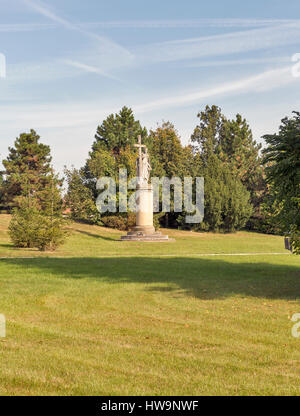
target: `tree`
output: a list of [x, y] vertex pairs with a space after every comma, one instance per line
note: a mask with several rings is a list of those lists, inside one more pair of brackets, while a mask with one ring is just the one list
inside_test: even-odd
[[290, 118], [286, 117], [281, 120], [281, 124], [279, 128], [279, 133], [264, 135], [263, 137], [267, 144], [267, 146], [263, 151], [266, 167], [267, 181], [271, 184], [275, 191], [275, 198], [278, 202], [281, 208], [277, 216], [285, 231], [292, 234], [294, 247], [299, 251], [298, 247], [300, 244], [299, 240], [300, 228], [300, 112], [292, 112], [296, 115]]
[[43, 198], [44, 190], [48, 182], [51, 175], [51, 158], [49, 146], [43, 144], [39, 142], [40, 138], [34, 130], [31, 130], [30, 133], [23, 133], [15, 140], [14, 147], [9, 148], [9, 155], [3, 162], [5, 169], [5, 180], [3, 184], [3, 194], [4, 201], [8, 207], [15, 207], [20, 205], [20, 197], [24, 197], [25, 195], [29, 198], [34, 197], [42, 209], [43, 205]]
[[97, 223], [100, 219], [100, 215], [97, 210], [92, 190], [86, 186], [84, 178], [81, 171], [74, 168], [69, 170], [65, 167], [65, 174], [68, 186], [67, 193], [65, 199], [66, 206], [71, 209], [71, 218], [74, 220], [87, 222], [92, 223]]
[[1, 172], [0, 172], [0, 210], [3, 209], [4, 205], [4, 200], [3, 185], [4, 181], [3, 177], [3, 173]]
[[232, 120], [226, 118], [222, 113], [220, 107], [214, 106], [206, 106], [205, 110], [197, 115], [200, 120], [191, 137], [195, 153], [200, 155], [199, 166], [200, 171], [215, 159], [211, 155], [216, 155], [218, 160], [227, 166], [233, 176], [239, 178], [242, 184], [250, 193], [250, 197], [251, 203], [254, 209], [251, 220], [248, 224], [251, 227], [259, 221], [261, 226], [262, 215], [260, 211], [260, 207], [266, 191], [266, 185], [264, 180], [263, 171], [261, 164], [260, 150], [261, 146], [256, 143], [254, 139], [250, 128], [246, 120], [239, 114]]
[[138, 135], [141, 135], [144, 140], [147, 138], [147, 130], [141, 127], [140, 122], [135, 120], [132, 110], [124, 106], [119, 113], [109, 115], [97, 129], [94, 142], [83, 170], [83, 174], [89, 187], [95, 192], [95, 185], [98, 178], [104, 176], [111, 176], [118, 180], [118, 172], [120, 167], [127, 168], [129, 175], [135, 176], [135, 162], [136, 158], [134, 149]]
[[266, 217], [263, 214], [261, 207], [264, 199], [268, 190], [266, 184], [265, 177], [262, 165], [262, 159], [260, 155], [261, 145], [256, 142], [253, 138], [252, 132], [246, 120], [238, 113], [235, 119], [229, 120], [224, 117], [222, 131], [220, 138], [219, 157], [229, 165], [231, 172], [239, 177], [242, 183], [250, 193], [251, 202], [253, 206], [253, 213], [247, 226], [251, 229], [260, 229], [265, 226]]
[[93, 145], [92, 152], [97, 151], [100, 147], [111, 151], [117, 155], [123, 147], [124, 150], [128, 145], [132, 148], [136, 141], [137, 136], [140, 135], [144, 138], [148, 135], [146, 129], [141, 127], [140, 122], [135, 120], [132, 110], [125, 105], [118, 114], [112, 114], [107, 117], [107, 119], [103, 121], [102, 125], [98, 126], [95, 138], [96, 140]]
[[220, 136], [220, 141], [219, 152], [221, 160], [228, 163], [232, 171], [238, 175], [242, 182], [250, 192], [254, 192], [262, 176], [261, 158], [259, 154], [261, 147], [253, 138], [252, 132], [246, 120], [239, 114], [237, 114], [236, 119], [230, 120], [223, 118], [222, 132]]
[[150, 145], [149, 145], [153, 163], [153, 176], [166, 177], [171, 178], [175, 176], [182, 178], [189, 175], [190, 177], [193, 163], [193, 154], [191, 146], [184, 147], [181, 142], [180, 138], [173, 124], [169, 122], [163, 122], [161, 126], [158, 126], [156, 130], [151, 130], [149, 138]]
[[64, 226], [65, 222], [62, 213], [62, 207], [63, 207], [61, 194], [62, 180], [55, 175], [51, 165], [51, 160], [50, 147], [38, 142], [40, 138], [33, 129], [29, 134], [23, 133], [16, 139], [14, 148], [9, 148], [9, 155], [7, 159], [2, 162], [6, 170], [5, 174], [4, 191], [6, 200], [10, 207], [14, 207], [12, 220], [9, 229], [11, 238], [14, 244], [19, 247], [38, 248], [41, 250], [54, 250], [64, 241], [66, 234]]
[[250, 201], [250, 195], [238, 177], [234, 176], [226, 164], [220, 161], [216, 155], [212, 155], [207, 161], [207, 165], [202, 169], [202, 175], [205, 180], [205, 210], [203, 223], [195, 227], [201, 230], [219, 232], [234, 232], [245, 226], [252, 212], [252, 207]]
[[[152, 176], [172, 178], [173, 177], [178, 177], [182, 180], [187, 176], [192, 176], [193, 160], [193, 154], [191, 145], [184, 147], [181, 142], [179, 135], [173, 124], [169, 122], [164, 122], [155, 129], [150, 131], [149, 140], [149, 150], [151, 155], [152, 167]], [[172, 188], [171, 191], [171, 203], [170, 208], [171, 212], [160, 215], [160, 222], [168, 226], [175, 226], [178, 222], [179, 214], [174, 212], [174, 193]]]
[[53, 251], [59, 246], [64, 243], [65, 239], [68, 234], [64, 227], [65, 223], [64, 219], [61, 217], [56, 215], [50, 216], [45, 215], [34, 206], [21, 206], [13, 210], [13, 215], [9, 227], [9, 234], [14, 245], [21, 248], [37, 248], [42, 251], [50, 250]]
[[200, 122], [193, 132], [191, 139], [196, 151], [200, 152], [203, 163], [213, 154], [217, 154], [219, 159], [228, 165], [233, 174], [238, 176], [249, 191], [253, 198], [256, 191], [262, 187], [262, 175], [261, 158], [259, 154], [261, 147], [253, 138], [252, 132], [246, 120], [238, 113], [235, 119], [229, 120], [221, 113], [221, 109], [214, 105], [212, 107], [206, 106], [205, 111], [199, 113], [198, 115]]
[[200, 121], [191, 137], [194, 151], [194, 160], [198, 162], [197, 176], [203, 176], [205, 180], [205, 212], [204, 221], [200, 228], [216, 231], [222, 230], [228, 232], [234, 231], [243, 227], [249, 219], [252, 212], [249, 192], [243, 181], [250, 167], [246, 165], [246, 154], [252, 151], [249, 147], [254, 146], [251, 133], [245, 121], [238, 115], [235, 121], [228, 121], [222, 113], [220, 108], [214, 105], [210, 107], [207, 105], [204, 111], [197, 114]]
[[[141, 135], [145, 142], [147, 139], [147, 130], [141, 126], [140, 122], [135, 119], [132, 110], [124, 106], [118, 114], [112, 114], [107, 117], [97, 129], [94, 142], [84, 167], [78, 172], [73, 174], [73, 178], [69, 175], [69, 183], [68, 200], [71, 204], [71, 208], [74, 215], [78, 218], [84, 219], [91, 218], [95, 222], [99, 221], [100, 216], [95, 214], [92, 205], [96, 208], [96, 203], [97, 193], [96, 186], [97, 180], [101, 177], [108, 176], [114, 178], [116, 182], [118, 191], [119, 179], [119, 169], [126, 169], [129, 179], [136, 176], [136, 149], [134, 148], [138, 135]], [[81, 190], [87, 197], [88, 202], [84, 205], [79, 193]], [[127, 225], [127, 215], [121, 215], [120, 221], [125, 221]], [[102, 216], [101, 222], [105, 223]], [[108, 213], [104, 216], [112, 215]]]
[[45, 187], [41, 193], [43, 204], [42, 210], [40, 212], [40, 223], [37, 234], [36, 241], [36, 247], [43, 251], [48, 250], [54, 251], [58, 247], [63, 244], [68, 234], [69, 234], [65, 227], [66, 225], [66, 221], [63, 216], [63, 201], [61, 193], [62, 182], [54, 172], [53, 168]]
[[12, 219], [9, 226], [9, 234], [14, 246], [22, 248], [37, 248], [42, 251], [48, 250], [53, 251], [63, 244], [68, 233], [64, 227], [65, 223], [64, 219], [62, 217], [54, 216], [47, 216], [43, 214], [35, 207], [30, 207], [23, 206], [14, 209]]
[[193, 134], [191, 136], [191, 142], [193, 143], [195, 152], [200, 154], [203, 164], [205, 165], [212, 154], [217, 153], [220, 149], [220, 144], [221, 136], [223, 129], [224, 116], [222, 115], [221, 110], [218, 106], [214, 105], [213, 104], [210, 108], [207, 104], [204, 111], [198, 113], [197, 117], [201, 120], [194, 130]]
[[37, 208], [33, 206], [30, 207], [26, 206], [22, 206], [18, 208], [14, 208], [13, 213], [12, 219], [9, 226], [9, 234], [12, 241], [15, 246], [21, 248], [34, 248], [35, 246], [36, 238], [39, 227], [40, 214]]

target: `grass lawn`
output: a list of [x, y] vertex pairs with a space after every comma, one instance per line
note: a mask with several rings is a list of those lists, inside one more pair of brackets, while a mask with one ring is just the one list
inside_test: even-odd
[[[283, 238], [243, 232], [232, 235], [200, 234], [167, 230], [177, 241], [172, 243], [128, 243], [115, 241], [121, 234], [111, 230], [77, 224], [71, 225], [74, 231], [67, 244], [55, 253], [42, 253], [32, 250], [16, 250], [10, 245], [7, 233], [9, 216], [0, 215], [0, 313], [5, 314], [7, 321], [7, 337], [0, 340], [0, 395], [159, 395], [183, 394], [188, 395], [275, 395], [300, 394], [300, 339], [293, 338], [291, 333], [293, 313], [300, 313], [300, 257], [289, 255], [283, 248]], [[230, 253], [258, 253], [251, 255], [227, 256]], [[208, 256], [211, 252], [220, 256]], [[262, 253], [283, 253], [278, 255]]]

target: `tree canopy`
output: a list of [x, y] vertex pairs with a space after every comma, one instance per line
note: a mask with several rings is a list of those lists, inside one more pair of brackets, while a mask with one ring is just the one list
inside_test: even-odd
[[283, 228], [286, 232], [291, 232], [295, 237], [295, 244], [299, 245], [298, 250], [300, 251], [300, 179], [300, 112], [294, 112], [294, 116], [290, 118], [286, 117], [282, 119], [278, 133], [263, 136], [268, 146], [263, 151], [266, 168], [267, 180], [273, 190], [273, 199], [278, 208], [276, 218], [282, 224]]

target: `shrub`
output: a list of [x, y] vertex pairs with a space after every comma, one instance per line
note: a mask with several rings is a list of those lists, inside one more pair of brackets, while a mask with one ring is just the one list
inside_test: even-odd
[[9, 226], [9, 234], [14, 246], [21, 248], [33, 248], [35, 245], [35, 240], [37, 232], [38, 226], [38, 211], [34, 208], [24, 208], [20, 209], [14, 209], [12, 219]]
[[22, 248], [37, 248], [42, 251], [49, 250], [54, 250], [64, 242], [67, 235], [64, 225], [65, 225], [65, 221], [60, 217], [53, 217], [44, 215], [35, 208], [29, 207], [16, 209], [14, 210], [12, 219], [9, 228], [9, 234], [14, 246]]
[[63, 226], [65, 221], [60, 218], [53, 218], [41, 215], [40, 214], [39, 221], [39, 225], [35, 239], [35, 245], [39, 250], [44, 251], [48, 250], [55, 251], [59, 246], [63, 244], [68, 233]]
[[101, 222], [102, 222], [104, 226], [111, 228], [117, 229], [123, 231], [127, 229], [127, 222], [125, 217], [115, 215], [113, 216], [106, 216], [101, 218]]
[[117, 229], [121, 231], [126, 231], [135, 226], [136, 224], [136, 215], [137, 214], [129, 212], [131, 213], [125, 214], [114, 215], [101, 217], [101, 221], [104, 226], [111, 228]]
[[299, 230], [294, 226], [292, 229], [291, 236], [291, 241], [293, 255], [294, 254], [300, 255], [300, 230]]

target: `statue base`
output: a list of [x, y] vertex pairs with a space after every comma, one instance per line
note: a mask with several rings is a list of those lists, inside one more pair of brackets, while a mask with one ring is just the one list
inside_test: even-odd
[[135, 227], [131, 230], [126, 234], [128, 235], [122, 236], [120, 241], [131, 241], [152, 242], [169, 242], [174, 240], [169, 238], [167, 235], [164, 235], [160, 232], [156, 232], [152, 226], [153, 230], [154, 231], [148, 232], [150, 231], [149, 229], [145, 230], [141, 229], [145, 227]]
[[156, 232], [153, 223], [153, 189], [151, 184], [145, 183], [138, 183], [136, 189], [136, 202], [137, 206], [136, 219], [136, 226], [129, 231], [126, 236], [122, 236], [120, 241], [127, 241], [150, 242], [163, 242], [174, 241], [166, 236], [159, 232]]

